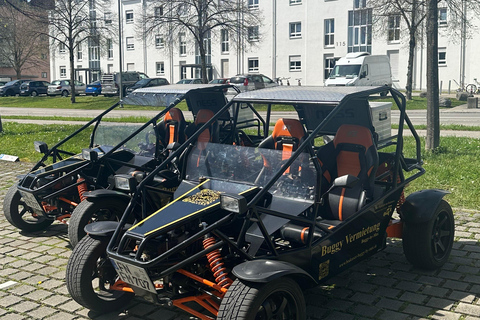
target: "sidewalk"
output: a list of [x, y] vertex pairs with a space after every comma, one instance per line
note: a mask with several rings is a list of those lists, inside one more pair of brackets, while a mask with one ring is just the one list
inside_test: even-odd
[[[450, 260], [442, 269], [428, 272], [415, 269], [405, 260], [401, 240], [389, 240], [385, 250], [334, 278], [325, 285], [308, 290], [306, 296], [308, 320], [326, 319], [335, 320], [373, 319], [381, 320], [418, 319], [478, 320], [480, 316], [480, 244], [480, 212], [456, 209], [456, 239]], [[66, 265], [71, 252], [65, 225], [56, 222], [47, 231], [30, 234], [21, 233], [7, 222], [0, 213], [0, 297], [0, 319], [5, 320], [36, 319], [60, 320], [83, 319], [108, 320], [118, 319], [127, 320], [185, 320], [193, 318], [177, 309], [153, 306], [140, 299], [134, 300], [123, 312], [100, 315], [90, 312], [72, 300], [67, 291], [64, 278]], [[0, 204], [9, 187], [14, 183], [16, 175], [31, 168], [32, 164], [19, 162], [15, 163], [0, 161]]]

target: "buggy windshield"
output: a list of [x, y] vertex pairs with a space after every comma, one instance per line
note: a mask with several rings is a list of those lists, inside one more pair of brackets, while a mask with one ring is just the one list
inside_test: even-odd
[[361, 66], [362, 65], [336, 65], [332, 71], [330, 75], [330, 78], [342, 77], [346, 77], [350, 76], [353, 77], [358, 76]]
[[[129, 124], [123, 123], [103, 122], [102, 120], [96, 130], [94, 137], [94, 145], [105, 147], [114, 147], [118, 145], [126, 138], [132, 134], [144, 124]], [[144, 154], [148, 151], [153, 156], [155, 148], [155, 133], [152, 125], [150, 125], [127, 141], [121, 148], [126, 148], [136, 153], [140, 153]]]
[[[186, 179], [197, 181], [201, 178], [219, 179], [244, 184], [254, 185], [263, 188], [275, 175], [280, 168], [290, 157], [286, 151], [277, 150], [210, 143], [204, 144], [198, 143], [191, 151], [187, 160]], [[314, 201], [316, 187], [316, 173], [307, 153], [302, 153], [269, 190], [272, 196], [308, 201]]]

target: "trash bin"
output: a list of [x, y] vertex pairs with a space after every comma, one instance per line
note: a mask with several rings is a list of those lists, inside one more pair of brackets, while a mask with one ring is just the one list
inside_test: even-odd
[[468, 109], [473, 108], [478, 108], [478, 97], [468, 97], [467, 102], [467, 107]]

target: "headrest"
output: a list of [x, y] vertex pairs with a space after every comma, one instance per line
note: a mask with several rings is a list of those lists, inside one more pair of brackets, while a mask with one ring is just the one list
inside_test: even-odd
[[362, 126], [356, 125], [344, 124], [339, 127], [333, 141], [334, 141], [335, 148], [338, 144], [345, 143], [365, 146], [365, 150], [366, 149], [373, 145], [372, 132], [367, 128]]
[[214, 115], [214, 113], [212, 110], [206, 109], [200, 109], [196, 115], [195, 124], [205, 123], [211, 119]]
[[171, 121], [184, 122], [184, 116], [181, 110], [177, 108], [173, 108], [167, 112], [164, 118], [165, 123], [166, 122]]
[[279, 137], [294, 137], [301, 141], [305, 134], [303, 126], [299, 120], [295, 119], [284, 119], [280, 118], [276, 123], [273, 131], [272, 136], [275, 139]]

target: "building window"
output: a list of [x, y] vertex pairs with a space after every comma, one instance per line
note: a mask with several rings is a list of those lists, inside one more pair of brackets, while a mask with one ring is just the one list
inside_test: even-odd
[[163, 6], [159, 6], [154, 8], [154, 15], [155, 19], [159, 19], [162, 15], [163, 17]]
[[447, 24], [447, 8], [439, 8], [438, 11], [438, 22], [439, 26], [446, 26]]
[[127, 10], [125, 13], [125, 19], [126, 23], [133, 23], [134, 21], [133, 14], [133, 10]]
[[112, 24], [112, 13], [110, 12], [105, 12], [104, 15], [104, 21], [105, 25], [108, 25]]
[[164, 48], [165, 44], [164, 42], [164, 38], [160, 35], [155, 35], [155, 47], [158, 48]]
[[258, 41], [259, 39], [259, 26], [254, 26], [252, 27], [248, 27], [248, 40], [251, 41]]
[[66, 53], [66, 45], [63, 43], [59, 43], [59, 52], [62, 54]]
[[41, 74], [41, 78], [47, 78], [47, 72], [42, 72]]
[[438, 48], [438, 65], [441, 66], [445, 66], [447, 65], [446, 56], [446, 48]]
[[127, 71], [135, 71], [135, 64], [133, 63], [127, 63]]
[[366, 8], [366, 0], [354, 0], [354, 8], [357, 9]]
[[114, 55], [113, 50], [113, 43], [112, 39], [107, 39], [107, 58], [109, 59], [113, 59]]
[[248, 71], [251, 72], [258, 72], [259, 70], [259, 62], [258, 58], [248, 58]]
[[290, 5], [301, 4], [302, 2], [302, 0], [289, 0]]
[[336, 60], [333, 55], [325, 55], [324, 60], [324, 80], [328, 79], [330, 74], [335, 66]]
[[[372, 9], [361, 9], [357, 10], [349, 11], [348, 16], [348, 45], [347, 52], [367, 52], [371, 53], [372, 41]], [[359, 0], [361, 4], [363, 0]], [[356, 4], [357, 0], [355, 0]]]
[[222, 29], [221, 32], [221, 52], [224, 53], [228, 53], [229, 51], [229, 36], [228, 29]]
[[248, 0], [248, 6], [250, 9], [254, 9], [259, 7], [259, 0]]
[[165, 69], [164, 62], [156, 62], [156, 74], [159, 75], [164, 75], [165, 71]]
[[60, 66], [60, 76], [61, 78], [65, 78], [67, 74], [66, 70], [66, 66]]
[[77, 59], [78, 61], [82, 61], [83, 58], [82, 45], [83, 44], [79, 43], [77, 45]]
[[301, 69], [301, 56], [297, 55], [295, 56], [289, 56], [289, 70], [292, 71], [300, 71]]
[[294, 22], [289, 24], [290, 26], [290, 30], [289, 32], [290, 38], [300, 38], [301, 36], [301, 22]]
[[185, 33], [180, 33], [179, 35], [179, 39], [180, 43], [179, 52], [181, 56], [186, 56], [187, 53], [186, 48], [186, 37]]
[[334, 45], [334, 19], [325, 19], [324, 22], [324, 46], [327, 47], [333, 47]]
[[134, 50], [134, 37], [127, 37], [126, 40], [126, 46], [127, 50]]
[[400, 39], [400, 22], [401, 16], [399, 15], [388, 16], [388, 41], [393, 42], [398, 42]]

